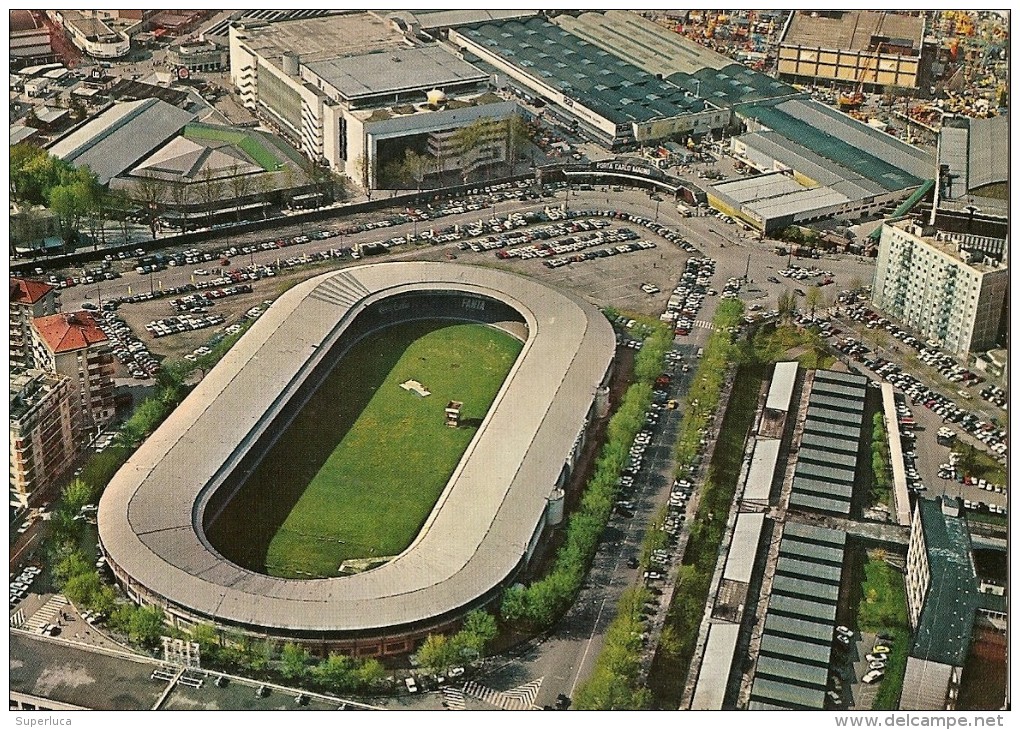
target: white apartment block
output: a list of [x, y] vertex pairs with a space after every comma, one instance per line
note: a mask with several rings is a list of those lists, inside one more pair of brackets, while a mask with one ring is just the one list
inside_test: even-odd
[[1008, 276], [1004, 241], [944, 233], [921, 227], [908, 219], [883, 224], [872, 294], [872, 304], [914, 330], [925, 340], [954, 355], [965, 358], [970, 354], [996, 347], [1004, 324]]

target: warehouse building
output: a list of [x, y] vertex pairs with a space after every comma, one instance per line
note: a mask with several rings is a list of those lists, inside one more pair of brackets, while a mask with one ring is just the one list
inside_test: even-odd
[[960, 357], [996, 347], [1004, 337], [1008, 319], [1006, 310], [1009, 273], [1007, 262], [1007, 244], [1006, 240], [963, 234], [950, 233], [920, 226], [908, 219], [887, 222], [882, 227], [871, 300], [875, 306], [917, 332], [922, 339], [936, 344], [940, 348]]
[[[402, 158], [405, 148], [423, 154], [431, 148], [441, 150], [450, 134], [481, 119], [504, 120], [517, 112], [517, 105], [489, 92], [489, 75], [438, 46], [413, 47], [392, 23], [371, 13], [361, 12], [283, 22], [237, 24], [230, 28], [230, 75], [244, 105], [258, 114], [311, 159], [341, 171], [363, 187], [379, 187], [379, 172], [389, 161]], [[439, 169], [471, 169], [478, 164], [495, 164], [505, 159], [504, 144], [490, 141], [464, 161], [450, 154], [438, 161]]]
[[1009, 209], [1009, 116], [1004, 115], [983, 119], [956, 116], [944, 119], [939, 136], [937, 157], [938, 179], [934, 209], [936, 218], [934, 224], [945, 230], [1004, 239], [1007, 235], [1007, 221]]
[[732, 216], [743, 220], [766, 234], [793, 225], [834, 217], [849, 221], [873, 214], [906, 197], [934, 176], [932, 156], [816, 101], [796, 98], [740, 105], [734, 111], [745, 123], [748, 133], [732, 138], [731, 153], [736, 159], [762, 175], [725, 181], [708, 188], [710, 205]]
[[[790, 507], [845, 515], [849, 515], [855, 481], [867, 379], [861, 376], [832, 371], [818, 370], [815, 374], [809, 399], [808, 413], [804, 426], [789, 501]], [[833, 421], [842, 428], [836, 429], [831, 428]]]
[[842, 575], [846, 534], [839, 530], [787, 522], [783, 528], [753, 681], [748, 710], [824, 709], [840, 585]]
[[925, 61], [923, 57], [924, 19], [920, 11], [900, 12], [860, 10], [808, 11], [799, 9], [792, 14], [780, 38], [778, 62], [779, 78], [796, 83], [828, 86], [833, 83], [849, 86], [863, 85], [865, 91], [877, 93], [893, 89], [916, 89], [921, 81]]
[[448, 42], [496, 70], [500, 85], [515, 84], [554, 107], [551, 112], [576, 127], [579, 133], [609, 147], [667, 139], [676, 135], [698, 135], [721, 130], [729, 124], [730, 112], [662, 78], [662, 74], [646, 71], [608, 48], [606, 43], [598, 44], [542, 18], [482, 24], [451, 30]]
[[47, 149], [49, 153], [76, 167], [88, 166], [104, 185], [133, 166], [180, 132], [194, 118], [194, 114], [155, 98], [115, 104], [97, 116], [54, 141]]

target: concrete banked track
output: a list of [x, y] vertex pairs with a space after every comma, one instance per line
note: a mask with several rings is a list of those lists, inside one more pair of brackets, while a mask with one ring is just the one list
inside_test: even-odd
[[[99, 539], [118, 580], [143, 601], [164, 605], [172, 614], [246, 628], [272, 635], [322, 639], [378, 636], [443, 623], [496, 595], [526, 561], [533, 538], [543, 525], [548, 498], [587, 419], [596, 391], [608, 378], [615, 346], [612, 328], [594, 306], [529, 279], [491, 269], [444, 263], [401, 262], [358, 266], [315, 277], [289, 290], [265, 313], [114, 477], [100, 500]], [[419, 536], [405, 552], [379, 568], [355, 575], [324, 579], [295, 580], [272, 577], [239, 567], [219, 555], [203, 533], [204, 512], [216, 493], [341, 334], [370, 306], [414, 292], [463, 294], [465, 299], [492, 299], [512, 307], [527, 324], [527, 337], [522, 351]]]

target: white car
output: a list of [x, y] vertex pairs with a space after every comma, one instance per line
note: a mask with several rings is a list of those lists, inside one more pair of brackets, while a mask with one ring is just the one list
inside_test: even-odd
[[409, 693], [417, 693], [418, 689], [417, 685], [413, 677], [407, 677], [404, 681], [407, 689]]
[[872, 669], [862, 677], [862, 682], [866, 684], [871, 684], [882, 679], [884, 676], [884, 670], [876, 669]]

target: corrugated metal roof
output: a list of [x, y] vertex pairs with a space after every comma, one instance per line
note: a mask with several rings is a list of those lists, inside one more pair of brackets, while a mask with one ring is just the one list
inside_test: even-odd
[[825, 380], [817, 380], [813, 383], [812, 392], [817, 392], [835, 397], [841, 397], [845, 399], [863, 401], [866, 395], [866, 388], [863, 386], [858, 387], [850, 384], [830, 382]]
[[856, 468], [857, 460], [856, 454], [849, 454], [836, 452], [832, 452], [807, 446], [803, 446], [798, 453], [798, 462], [803, 461], [808, 461], [823, 465], [830, 465], [834, 467], [841, 467], [851, 472]]
[[150, 98], [133, 102], [119, 103], [88, 122], [60, 138], [48, 147], [48, 152], [76, 167], [87, 166], [97, 175], [100, 183], [105, 185], [113, 178], [121, 174], [179, 132], [189, 122], [195, 119], [196, 115], [157, 99]]
[[855, 471], [827, 464], [818, 464], [805, 461], [799, 461], [795, 471], [795, 476], [801, 476], [814, 479], [852, 485]]
[[691, 710], [718, 710], [722, 709], [741, 625], [733, 623], [714, 623], [709, 625], [708, 636], [704, 651], [704, 656], [692, 700]]
[[837, 410], [852, 412], [860, 411], [863, 405], [858, 399], [832, 396], [820, 391], [812, 390], [809, 400], [809, 404], [813, 406], [819, 406]]
[[776, 362], [766, 401], [766, 408], [781, 411], [788, 411], [798, 371], [799, 363], [796, 361]]
[[759, 439], [755, 441], [754, 451], [746, 479], [742, 499], [746, 501], [768, 501], [775, 474], [781, 442], [780, 439]]
[[810, 494], [806, 492], [792, 492], [790, 498], [790, 505], [803, 508], [844, 515], [849, 514], [850, 508], [850, 502], [827, 498]]
[[817, 419], [805, 420], [804, 429], [804, 434], [814, 434], [830, 436], [846, 440], [859, 439], [860, 433], [860, 427], [856, 425], [852, 425], [840, 423], [823, 422]]
[[764, 634], [760, 646], [760, 654], [767, 655], [787, 656], [804, 662], [810, 662], [822, 667], [828, 666], [832, 651], [831, 644], [820, 644], [774, 635]]
[[814, 686], [824, 690], [827, 684], [828, 670], [814, 665], [792, 661], [775, 657], [760, 657], [756, 666], [756, 677], [767, 677], [780, 682], [788, 680], [801, 684]]
[[802, 597], [814, 600], [836, 603], [839, 593], [838, 587], [785, 576], [776, 576], [772, 588], [773, 593], [785, 594]]
[[838, 435], [822, 435], [812, 432], [806, 432], [802, 435], [801, 444], [802, 448], [807, 447], [817, 450], [824, 451], [829, 450], [852, 455], [856, 455], [858, 450], [858, 441], [852, 438], [845, 438]]
[[945, 711], [945, 702], [948, 689], [952, 680], [954, 666], [915, 657], [908, 657], [899, 704], [899, 710], [928, 711]]
[[842, 500], [849, 502], [851, 499], [853, 488], [851, 485], [836, 483], [837, 482], [819, 480], [801, 476], [795, 476], [792, 488], [794, 492], [812, 494], [819, 496]]
[[807, 413], [807, 418], [823, 422], [829, 421], [860, 428], [863, 418], [861, 412], [853, 412], [843, 411], [815, 405], [809, 405]]
[[836, 606], [831, 603], [820, 602], [802, 598], [773, 594], [769, 602], [768, 610], [796, 616], [803, 616], [815, 621], [833, 623], [836, 615]]
[[814, 380], [831, 383], [848, 385], [852, 387], [866, 388], [869, 379], [863, 376], [839, 371], [825, 370], [819, 370], [815, 372]]
[[776, 569], [779, 573], [814, 581], [825, 582], [838, 586], [842, 571], [841, 567], [836, 567], [831, 565], [800, 560], [786, 555], [781, 555], [777, 562]]
[[723, 575], [723, 579], [746, 583], [750, 582], [765, 517], [764, 513], [739, 513], [735, 524], [732, 541], [728, 553]]
[[840, 530], [794, 522], [788, 522], [784, 524], [783, 538], [792, 538], [807, 542], [838, 547], [842, 549], [846, 542], [846, 533]]
[[820, 710], [824, 708], [825, 690], [802, 687], [784, 682], [762, 678], [756, 678], [752, 686], [751, 697], [758, 700], [783, 702], [798, 708]]
[[820, 644], [830, 644], [833, 637], [833, 626], [808, 620], [781, 616], [769, 614], [766, 619], [765, 626], [765, 633], [783, 635], [808, 641], [813, 641]]
[[780, 555], [789, 555], [796, 556], [809, 561], [826, 563], [838, 566], [842, 566], [844, 555], [844, 550], [833, 546], [801, 541], [790, 536], [782, 540], [780, 546]]
[[973, 190], [988, 184], [1009, 182], [1009, 153], [1010, 131], [1008, 114], [984, 119], [973, 118], [969, 120], [969, 128], [967, 178], [968, 190]]

